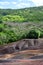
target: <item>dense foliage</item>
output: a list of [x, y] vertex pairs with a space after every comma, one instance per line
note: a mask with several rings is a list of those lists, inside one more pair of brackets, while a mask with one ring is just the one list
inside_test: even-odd
[[[28, 8], [15, 10], [7, 9], [8, 10], [4, 9], [0, 9], [0, 44], [7, 44], [11, 42], [14, 42], [21, 39], [30, 38], [36, 38], [34, 39], [39, 38], [43, 38], [43, 7], [35, 7], [31, 8]], [[34, 22], [33, 23], [33, 21], [34, 21]]]
[[7, 22], [5, 23], [1, 23], [0, 26], [0, 44], [7, 44], [11, 42], [14, 42], [21, 39], [30, 38], [28, 39], [36, 38], [34, 39], [39, 38], [43, 38], [43, 22], [39, 23], [40, 22], [36, 23], [38, 22], [34, 23], [36, 22], [26, 22], [22, 23], [24, 22], [20, 23], [16, 23], [10, 22], [9, 23]]
[[0, 9], [0, 21], [9, 21], [13, 22], [11, 21], [16, 22], [22, 22], [35, 21], [43, 21], [43, 6], [39, 7], [35, 7], [31, 8], [17, 9], [13, 10], [15, 9]]
[[30, 39], [38, 39], [40, 36], [40, 32], [41, 31], [37, 30], [33, 29], [35, 30], [30, 30], [28, 35], [26, 36]]

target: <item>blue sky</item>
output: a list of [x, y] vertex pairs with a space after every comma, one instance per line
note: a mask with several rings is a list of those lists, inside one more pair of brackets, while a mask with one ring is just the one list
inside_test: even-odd
[[6, 9], [7, 8], [16, 9], [28, 7], [39, 6], [43, 6], [43, 0], [0, 0], [0, 8], [2, 8]]

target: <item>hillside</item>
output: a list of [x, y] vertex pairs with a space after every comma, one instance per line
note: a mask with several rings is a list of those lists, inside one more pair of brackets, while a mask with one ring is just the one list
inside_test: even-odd
[[0, 9], [0, 21], [9, 21], [13, 22], [11, 21], [16, 22], [22, 22], [35, 21], [43, 21], [43, 6], [39, 7], [34, 7], [30, 8], [18, 9], [13, 10], [15, 9]]
[[[27, 39], [32, 39], [36, 38], [34, 39], [43, 38], [43, 7], [32, 7], [34, 8], [29, 8], [19, 9], [13, 10], [15, 9], [0, 9], [0, 44], [3, 45], [1, 44], [6, 44], [17, 41], [19, 40], [29, 38]], [[20, 24], [20, 22], [21, 22], [21, 23]]]
[[3, 65], [43, 65], [43, 6], [39, 7], [35, 7], [20, 9], [14, 9], [16, 10], [12, 9], [0, 9], [0, 65], [2, 64]]

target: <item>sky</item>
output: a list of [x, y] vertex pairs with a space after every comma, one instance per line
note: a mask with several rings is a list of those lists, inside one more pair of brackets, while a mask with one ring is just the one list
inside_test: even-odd
[[29, 7], [39, 6], [43, 6], [43, 0], [0, 0], [0, 8], [3, 9], [9, 9], [7, 8], [12, 9], [17, 9]]

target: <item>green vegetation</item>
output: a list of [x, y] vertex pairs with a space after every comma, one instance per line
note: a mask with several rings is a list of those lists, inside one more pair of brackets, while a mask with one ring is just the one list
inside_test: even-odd
[[20, 22], [24, 21], [24, 18], [18, 15], [7, 15], [2, 17], [2, 21], [6, 21], [15, 22]]
[[34, 7], [32, 8], [28, 8], [15, 10], [11, 9], [13, 10], [9, 9], [0, 9], [0, 44], [9, 44], [7, 43], [18, 41], [18, 40], [27, 38], [31, 39], [34, 38], [32, 39], [36, 38], [34, 39], [43, 38], [43, 7]]
[[39, 38], [43, 38], [43, 22], [39, 23], [41, 22], [24, 22], [20, 23], [8, 22], [10, 23], [7, 22], [5, 23], [1, 23], [0, 26], [0, 44], [6, 44], [17, 41], [18, 40], [28, 38], [30, 39], [35, 38], [35, 39]]
[[38, 39], [40, 36], [40, 32], [41, 31], [37, 30], [33, 29], [35, 30], [30, 30], [28, 35], [26, 36], [30, 39]]
[[43, 21], [43, 6], [39, 7], [35, 7], [31, 8], [17, 9], [13, 10], [15, 9], [0, 9], [0, 21], [5, 21], [18, 22], [23, 22], [36, 21]]

